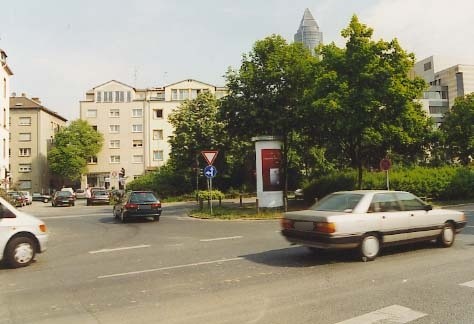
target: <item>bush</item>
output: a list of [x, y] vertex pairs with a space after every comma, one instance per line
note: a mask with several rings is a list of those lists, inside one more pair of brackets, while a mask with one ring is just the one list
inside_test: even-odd
[[221, 200], [225, 198], [225, 194], [218, 190], [206, 191], [202, 190], [204, 191], [198, 191], [198, 198], [204, 200], [210, 200], [208, 199], [217, 200], [215, 199]]
[[[415, 167], [407, 169], [394, 169], [389, 172], [389, 179], [390, 189], [395, 190], [409, 191], [420, 197], [428, 197], [438, 200], [449, 200], [474, 198], [474, 170], [467, 167], [461, 167], [446, 166], [437, 168], [419, 167]], [[312, 201], [316, 198], [321, 198], [328, 194], [336, 191], [349, 190], [355, 190], [357, 187], [357, 170], [348, 170], [330, 174], [315, 181], [304, 187], [304, 194], [306, 202]], [[365, 171], [363, 174], [362, 189], [386, 189], [386, 176], [385, 172], [371, 172]]]

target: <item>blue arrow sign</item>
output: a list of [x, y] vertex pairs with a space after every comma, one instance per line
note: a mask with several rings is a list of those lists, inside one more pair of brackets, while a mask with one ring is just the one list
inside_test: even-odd
[[204, 168], [204, 175], [208, 178], [213, 178], [215, 177], [217, 173], [217, 170], [214, 166], [210, 165], [209, 165]]

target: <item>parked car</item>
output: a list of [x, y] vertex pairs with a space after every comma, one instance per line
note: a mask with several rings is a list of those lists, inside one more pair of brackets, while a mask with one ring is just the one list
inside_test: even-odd
[[32, 200], [35, 201], [41, 201], [45, 203], [48, 203], [51, 199], [52, 198], [51, 195], [38, 193], [33, 193], [32, 196]]
[[0, 197], [0, 260], [13, 268], [23, 267], [28, 265], [34, 260], [36, 253], [40, 253], [46, 250], [46, 245], [48, 238], [46, 226], [42, 221], [33, 216], [20, 211], [16, 209], [4, 199]]
[[75, 204], [75, 199], [73, 195], [70, 191], [66, 191], [60, 190], [62, 191], [56, 191], [52, 199], [52, 205], [53, 207], [62, 206], [74, 206]]
[[60, 190], [63, 191], [69, 191], [72, 195], [74, 199], [76, 199], [75, 190], [74, 192], [73, 188], [68, 187], [64, 187]]
[[75, 192], [76, 199], [86, 199], [86, 190], [84, 189], [77, 189]]
[[123, 222], [125, 222], [127, 218], [144, 217], [153, 217], [154, 221], [159, 221], [161, 214], [162, 210], [162, 206], [160, 200], [155, 196], [153, 192], [149, 191], [130, 191], [125, 194], [123, 198], [118, 201], [114, 206], [113, 210], [113, 214], [116, 219], [119, 219]]
[[354, 191], [337, 192], [327, 196], [307, 210], [301, 211], [287, 212], [281, 220], [282, 234], [289, 242], [306, 246], [314, 250], [321, 249], [337, 249], [358, 248], [363, 261], [369, 261], [375, 259], [383, 246], [420, 241], [436, 240], [443, 247], [450, 247], [454, 242], [456, 233], [460, 232], [467, 222], [464, 213], [455, 210], [441, 209], [434, 209], [419, 198], [409, 192], [395, 191], [360, 190]]
[[108, 192], [104, 189], [93, 189], [95, 190], [91, 190], [91, 197], [87, 199], [86, 205], [88, 206], [96, 204], [109, 204], [110, 200], [110, 198]]
[[20, 207], [24, 206], [24, 197], [17, 192], [15, 192], [11, 191], [7, 193], [9, 197], [12, 204], [13, 205], [16, 207]]
[[29, 205], [31, 205], [33, 200], [32, 201], [32, 196], [29, 191], [20, 191], [24, 196], [26, 200], [26, 204]]

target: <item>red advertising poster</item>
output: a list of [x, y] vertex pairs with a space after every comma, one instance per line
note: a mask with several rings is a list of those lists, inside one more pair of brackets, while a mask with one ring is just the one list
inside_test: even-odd
[[282, 191], [281, 170], [281, 149], [261, 149], [262, 165], [263, 191]]

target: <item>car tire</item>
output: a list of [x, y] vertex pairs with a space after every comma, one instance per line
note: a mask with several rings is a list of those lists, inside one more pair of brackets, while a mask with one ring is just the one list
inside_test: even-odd
[[154, 216], [153, 219], [155, 222], [159, 222], [160, 218], [160, 216]]
[[30, 238], [25, 236], [20, 236], [11, 239], [7, 246], [5, 250], [5, 259], [6, 263], [9, 267], [14, 268], [24, 267], [30, 264], [34, 260], [35, 254], [35, 245], [34, 241]]
[[443, 228], [438, 238], [437, 239], [437, 243], [442, 247], [446, 247], [444, 248], [450, 247], [452, 246], [455, 240], [455, 230], [453, 224], [450, 222], [446, 222], [448, 223], [445, 223]]
[[366, 262], [368, 261], [372, 261], [376, 258], [380, 251], [380, 240], [378, 236], [375, 234], [371, 233], [363, 236], [361, 243], [359, 247], [359, 251], [362, 261]]
[[44, 203], [48, 203], [48, 199], [46, 197], [43, 201]]

